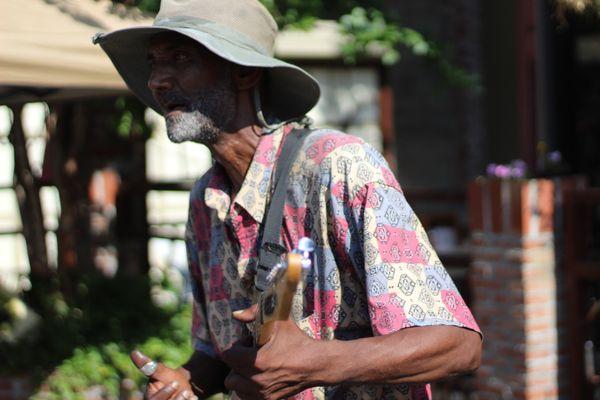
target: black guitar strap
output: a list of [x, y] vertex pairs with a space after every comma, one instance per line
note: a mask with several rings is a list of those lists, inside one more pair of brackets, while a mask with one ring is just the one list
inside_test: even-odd
[[280, 235], [283, 219], [283, 212], [291, 167], [295, 161], [305, 139], [312, 131], [308, 129], [295, 129], [287, 135], [283, 144], [282, 150], [276, 164], [274, 180], [274, 190], [267, 211], [259, 253], [259, 258], [256, 276], [255, 277], [255, 286], [257, 290], [264, 291], [267, 285], [267, 277], [272, 268], [279, 262], [281, 255], [287, 251], [280, 243]]

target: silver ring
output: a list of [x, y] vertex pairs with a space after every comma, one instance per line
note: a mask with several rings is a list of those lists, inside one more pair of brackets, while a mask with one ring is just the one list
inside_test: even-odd
[[150, 377], [152, 375], [156, 372], [158, 366], [157, 362], [153, 361], [149, 361], [141, 367], [140, 366], [140, 371], [146, 376]]

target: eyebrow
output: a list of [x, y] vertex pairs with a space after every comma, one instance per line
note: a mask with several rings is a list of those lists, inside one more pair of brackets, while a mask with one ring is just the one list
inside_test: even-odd
[[[194, 49], [187, 46], [180, 44], [175, 44], [169, 43], [162, 46], [161, 46], [159, 51], [162, 52], [167, 52], [177, 50], [179, 49], [184, 50], [192, 51]], [[154, 58], [154, 53], [150, 50], [148, 50], [147, 55], [147, 60], [150, 61]]]

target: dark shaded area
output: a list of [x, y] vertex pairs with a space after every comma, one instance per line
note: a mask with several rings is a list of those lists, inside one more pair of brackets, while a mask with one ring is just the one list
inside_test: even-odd
[[556, 67], [555, 83], [557, 88], [556, 107], [559, 111], [556, 116], [558, 129], [557, 140], [557, 145], [563, 154], [566, 162], [573, 172], [580, 173], [588, 176], [591, 186], [600, 186], [600, 58], [585, 60], [580, 59], [577, 48], [579, 43], [584, 39], [600, 35], [600, 18], [594, 14], [578, 15], [568, 14], [566, 21], [555, 21], [554, 39], [556, 43], [556, 52], [554, 60]]
[[113, 279], [94, 274], [88, 274], [78, 280], [75, 291], [68, 300], [57, 290], [59, 283], [55, 280], [32, 280], [33, 289], [25, 294], [24, 301], [38, 314], [43, 316], [43, 321], [33, 336], [24, 339], [14, 346], [0, 342], [0, 374], [28, 373], [39, 382], [59, 364], [73, 354], [74, 349], [84, 346], [91, 346], [114, 342], [128, 346], [142, 342], [148, 337], [157, 335], [165, 326], [172, 314], [153, 305], [150, 296], [150, 286], [148, 278], [144, 276], [128, 276], [120, 274]]

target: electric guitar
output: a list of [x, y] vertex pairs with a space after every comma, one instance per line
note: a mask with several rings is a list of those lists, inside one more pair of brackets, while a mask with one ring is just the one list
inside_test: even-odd
[[298, 244], [298, 248], [286, 254], [282, 263], [278, 264], [272, 269], [267, 278], [267, 288], [259, 295], [257, 303], [258, 307], [254, 328], [254, 341], [257, 348], [263, 345], [272, 337], [275, 322], [289, 319], [293, 300], [297, 287], [303, 275], [303, 271], [310, 269], [312, 262], [311, 254], [314, 250], [314, 242], [308, 238], [301, 238]]
[[[311, 256], [315, 246], [311, 239], [304, 237], [299, 240], [298, 247], [284, 256], [283, 262], [275, 265], [266, 277], [267, 288], [258, 295], [256, 318], [253, 324], [253, 335], [255, 347], [260, 347], [267, 343], [273, 334], [275, 322], [289, 319], [293, 300], [296, 290], [304, 272], [311, 268], [312, 262]], [[239, 400], [239, 396], [234, 392], [230, 392], [230, 400]]]

